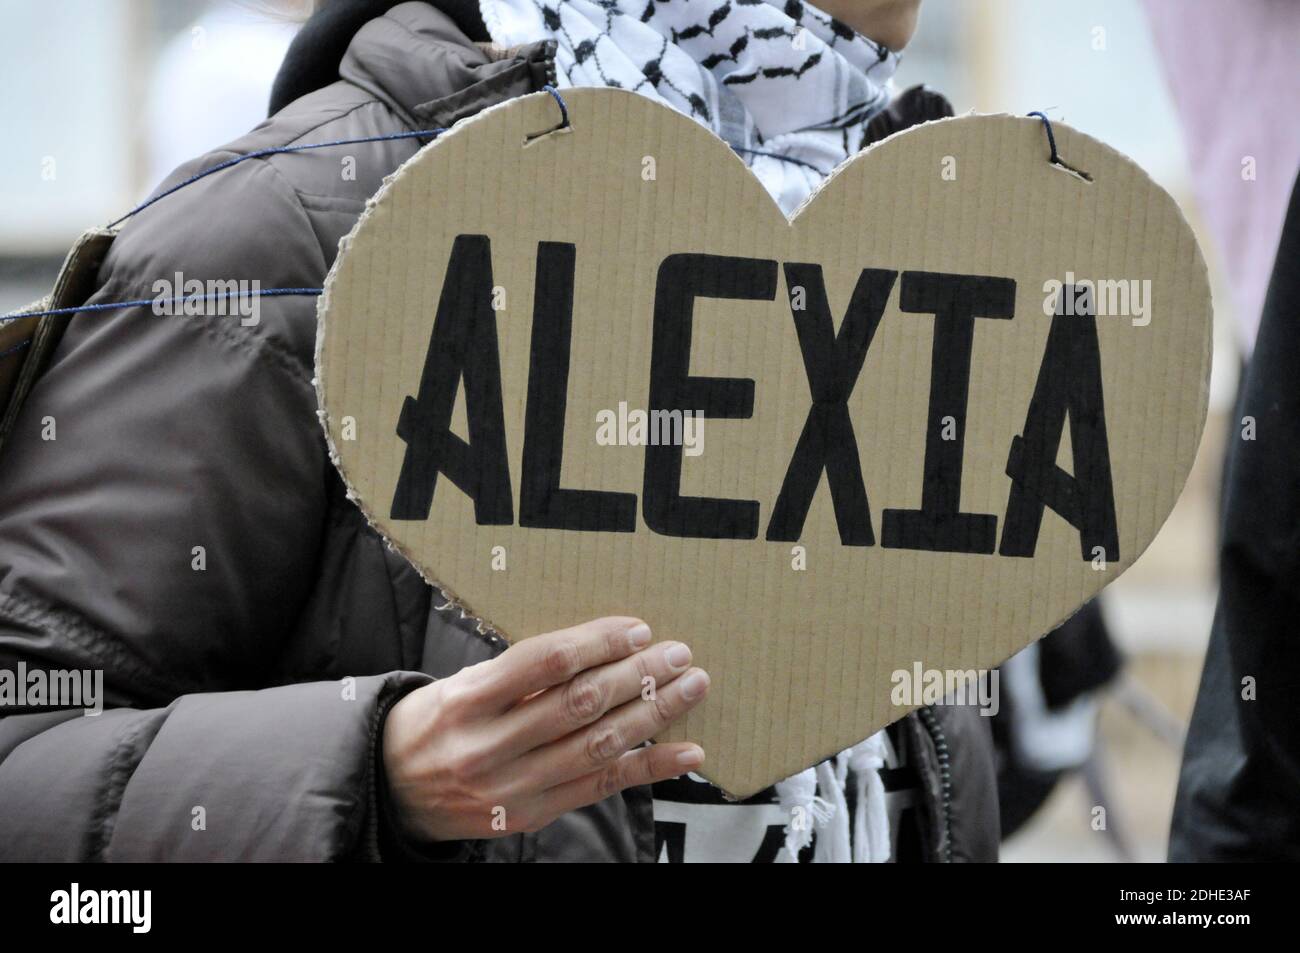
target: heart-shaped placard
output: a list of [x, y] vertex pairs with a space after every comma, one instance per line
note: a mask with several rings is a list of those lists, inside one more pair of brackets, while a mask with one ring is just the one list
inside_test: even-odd
[[840, 168], [790, 222], [736, 155], [701, 125], [639, 95], [604, 88], [565, 91], [572, 128], [528, 140], [556, 123], [556, 102], [543, 93], [487, 110], [434, 141], [391, 177], [343, 245], [322, 299], [317, 377], [326, 428], [340, 469], [370, 519], [431, 581], [510, 640], [614, 613], [646, 618], [657, 638], [685, 640], [714, 680], [708, 700], [663, 736], [702, 743], [707, 779], [744, 797], [860, 740], [925, 701], [908, 678], [989, 668], [1051, 629], [1139, 557], [1172, 509], [1194, 458], [1207, 410], [1212, 308], [1204, 260], [1176, 203], [1131, 161], [1099, 142], [1057, 123], [1059, 154], [1092, 181], [1054, 165], [1038, 119], [973, 115], [926, 124], [882, 141]]

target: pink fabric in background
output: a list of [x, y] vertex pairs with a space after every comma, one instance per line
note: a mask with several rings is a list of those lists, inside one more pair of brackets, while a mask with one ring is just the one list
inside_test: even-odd
[[[1251, 352], [1288, 202], [1300, 162], [1300, 1], [1281, 0], [1144, 0], [1154, 39], [1184, 131], [1195, 193], [1230, 281], [1243, 349]], [[1243, 158], [1255, 157], [1255, 181], [1243, 180]]]

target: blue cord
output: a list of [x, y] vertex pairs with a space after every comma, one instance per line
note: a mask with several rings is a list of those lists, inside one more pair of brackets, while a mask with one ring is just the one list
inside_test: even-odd
[[1049, 161], [1053, 164], [1059, 164], [1060, 161], [1052, 127], [1049, 119], [1042, 111], [1033, 111], [1028, 114], [1029, 117], [1036, 117], [1040, 119], [1044, 126], [1049, 143], [1050, 151]]
[[561, 111], [561, 124], [556, 128], [560, 129], [569, 127], [570, 122], [566, 103], [556, 88], [549, 84], [543, 85], [543, 90], [551, 95], [556, 101]]
[[[433, 139], [448, 130], [441, 128], [429, 129], [262, 149], [232, 157], [200, 172], [148, 199], [105, 227], [112, 229], [165, 198], [209, 176], [251, 159], [338, 146], [420, 138]], [[136, 299], [127, 301], [101, 303], [72, 307], [23, 312], [0, 315], [0, 326], [22, 319], [114, 310], [123, 308], [153, 306], [158, 299]], [[320, 296], [322, 288], [286, 288], [282, 289], [265, 289], [250, 293], [232, 292], [169, 299], [173, 305], [199, 301], [209, 301], [242, 297]], [[561, 123], [556, 129], [567, 128], [570, 124], [567, 105], [557, 89], [548, 83], [542, 88], [555, 99], [561, 111]], [[30, 341], [24, 341], [0, 353], [1, 358], [28, 346]]]
[[[165, 198], [209, 176], [251, 159], [338, 146], [418, 138], [435, 138], [445, 132], [445, 127], [263, 149], [235, 156], [193, 175], [143, 202], [107, 226], [112, 229]], [[0, 326], [20, 319], [115, 310], [124, 308], [153, 306], [159, 299], [150, 298], [0, 315]], [[173, 305], [199, 301], [205, 302], [237, 297], [319, 296], [323, 290], [319, 288], [289, 288], [285, 289], [265, 289], [250, 293], [232, 292], [190, 297], [167, 298]], [[808, 168], [822, 176], [826, 174], [810, 162], [774, 153], [733, 146], [734, 151], [769, 157]], [[558, 90], [549, 83], [542, 88], [556, 100], [561, 113], [561, 122], [551, 132], [570, 127], [570, 120], [567, 105]], [[1033, 114], [1042, 117], [1047, 127], [1054, 162], [1059, 162], [1050, 126], [1040, 112]], [[24, 341], [0, 353], [1, 358], [27, 347], [30, 341]]]
[[[253, 297], [318, 296], [323, 292], [323, 288], [286, 288], [282, 289], [261, 289], [250, 292], [229, 292], [187, 297], [174, 297], [170, 299], [159, 299], [155, 298], [103, 303], [38, 311], [11, 313], [0, 316], [0, 325], [25, 318], [75, 314], [81, 312], [93, 312], [114, 310], [133, 307], [153, 306], [158, 301], [168, 301], [174, 305], [201, 301], [205, 302], [224, 299]], [[0, 356], [19, 349], [23, 344], [4, 352]]]
[[[264, 149], [236, 156], [200, 172], [150, 198], [107, 226], [111, 229], [165, 198], [211, 175], [251, 159], [337, 146], [417, 138], [434, 138], [444, 132], [444, 128], [429, 129]], [[0, 315], [0, 326], [24, 318], [75, 314], [81, 312], [107, 311], [130, 307], [152, 306], [156, 299], [138, 299], [134, 300]], [[173, 304], [189, 301], [209, 301], [221, 298], [241, 297], [318, 296], [322, 290], [317, 288], [291, 288], [287, 289], [265, 289], [248, 295], [240, 292], [170, 299]], [[2, 358], [28, 345], [25, 341], [1, 353]]]
[[365, 137], [291, 146], [268, 148], [237, 156], [213, 166], [150, 198], [107, 226], [113, 228], [164, 198], [208, 176], [248, 160], [279, 154], [285, 154], [336, 146], [415, 138], [434, 138], [447, 130], [438, 128]]

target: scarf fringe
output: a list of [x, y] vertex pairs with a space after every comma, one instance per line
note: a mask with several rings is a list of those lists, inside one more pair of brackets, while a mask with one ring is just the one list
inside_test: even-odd
[[[777, 783], [776, 788], [781, 808], [791, 818], [785, 829], [785, 843], [778, 862], [796, 862], [799, 855], [811, 842], [816, 832], [813, 863], [883, 863], [889, 860], [891, 852], [890, 830], [884, 787], [880, 774], [886, 759], [886, 734], [884, 730], [816, 766]], [[850, 770], [854, 773], [856, 801], [853, 817], [849, 817], [846, 792]]]

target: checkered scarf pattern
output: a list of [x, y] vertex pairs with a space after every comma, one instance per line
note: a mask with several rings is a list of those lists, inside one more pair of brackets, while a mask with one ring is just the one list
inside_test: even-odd
[[484, 21], [494, 42], [507, 47], [548, 38], [556, 40], [559, 87], [593, 86], [626, 88], [662, 102], [708, 126], [738, 152], [787, 214], [791, 213], [834, 167], [861, 149], [867, 121], [888, 104], [897, 55], [801, 0], [479, 0]]

